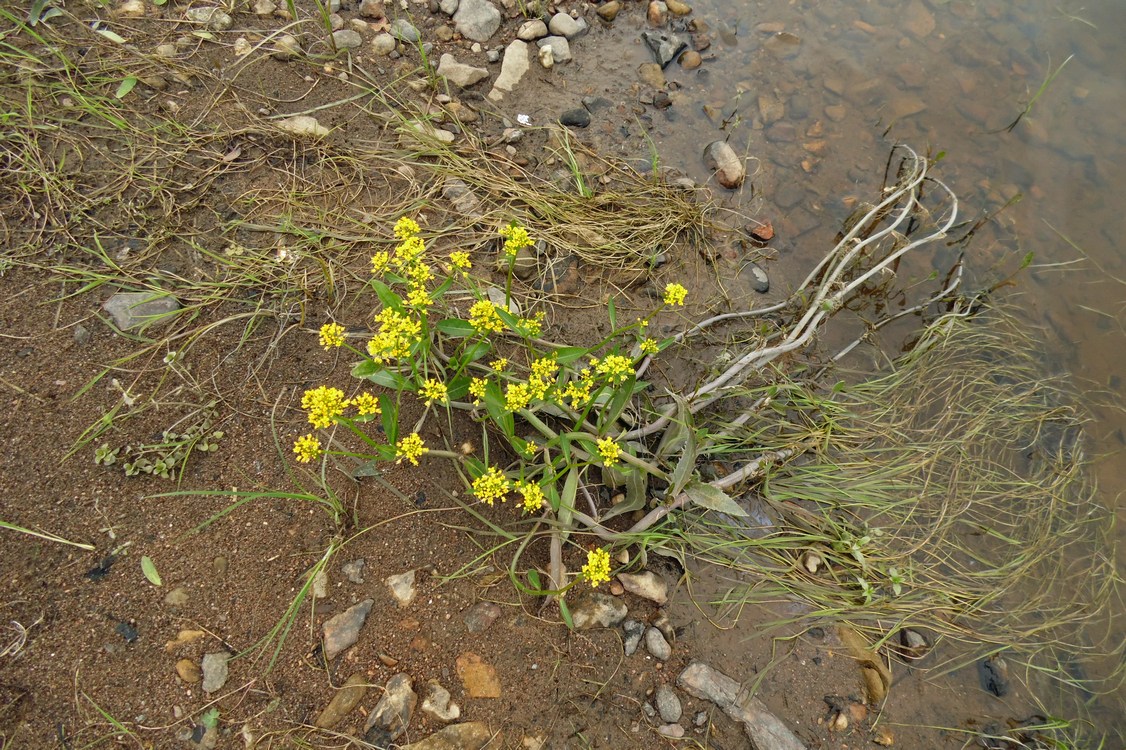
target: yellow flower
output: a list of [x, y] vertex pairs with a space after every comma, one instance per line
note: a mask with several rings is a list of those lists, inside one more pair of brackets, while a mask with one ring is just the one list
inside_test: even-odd
[[398, 441], [396, 445], [396, 455], [400, 463], [404, 458], [414, 465], [418, 467], [420, 457], [429, 451], [421, 437], [417, 433], [413, 433]]
[[545, 500], [544, 494], [540, 485], [534, 482], [529, 482], [517, 481], [514, 488], [521, 494], [522, 498], [521, 504], [525, 513], [533, 513], [543, 507]]
[[470, 270], [472, 265], [468, 253], [463, 251], [455, 251], [450, 253], [449, 258], [452, 266], [456, 269], [463, 272]]
[[492, 506], [496, 500], [504, 501], [506, 493], [510, 490], [510, 483], [507, 477], [496, 467], [489, 467], [486, 472], [472, 482], [472, 491], [481, 501]]
[[487, 384], [486, 379], [474, 377], [471, 380], [468, 391], [470, 395], [474, 397], [473, 405], [476, 406], [480, 405], [481, 400], [485, 395]]
[[418, 285], [412, 285], [408, 293], [406, 301], [409, 306], [418, 310], [424, 310], [434, 303], [424, 286]]
[[376, 276], [382, 275], [389, 265], [390, 257], [388, 251], [379, 251], [374, 254], [371, 259], [372, 267], [372, 274]]
[[375, 337], [368, 342], [367, 349], [370, 356], [378, 363], [393, 359], [399, 359], [409, 356], [411, 347], [417, 342], [421, 335], [422, 325], [420, 320], [413, 319], [390, 308], [384, 308], [375, 319], [380, 328]]
[[498, 373], [503, 371], [507, 367], [508, 363], [508, 359], [503, 357], [489, 363], [489, 367]]
[[428, 379], [420, 386], [418, 394], [420, 398], [424, 400], [425, 405], [429, 407], [436, 401], [443, 404], [448, 403], [448, 390], [446, 384], [436, 379]]
[[364, 392], [352, 399], [351, 403], [356, 408], [359, 415], [363, 416], [381, 414], [381, 409], [377, 397], [368, 392]]
[[531, 366], [531, 374], [529, 378], [528, 385], [530, 396], [535, 399], [544, 400], [550, 388], [554, 383], [558, 368], [558, 364], [553, 357], [544, 357], [533, 362]]
[[588, 551], [586, 564], [582, 568], [581, 575], [589, 582], [592, 587], [596, 588], [599, 584], [610, 580], [610, 557], [608, 551], [601, 549], [597, 549]]
[[620, 446], [611, 438], [608, 437], [597, 440], [597, 448], [599, 453], [603, 460], [604, 467], [612, 467], [618, 463], [621, 452]]
[[472, 305], [469, 312], [470, 316], [468, 321], [479, 333], [496, 332], [502, 332], [504, 325], [497, 312], [497, 306], [489, 300], [479, 300]]
[[505, 395], [505, 407], [509, 412], [514, 412], [527, 407], [530, 403], [531, 395], [529, 387], [527, 383], [516, 383], [507, 385]]
[[679, 283], [670, 283], [665, 286], [663, 301], [666, 305], [677, 306], [683, 306], [687, 295], [687, 289]]
[[526, 228], [520, 226], [515, 222], [513, 222], [499, 231], [501, 235], [505, 240], [503, 251], [506, 256], [513, 259], [521, 248], [528, 247], [534, 244], [529, 235]]
[[645, 338], [640, 343], [640, 352], [644, 355], [654, 355], [660, 352], [659, 344], [653, 339]]
[[620, 355], [609, 355], [604, 359], [596, 363], [595, 370], [599, 375], [603, 375], [609, 384], [623, 384], [633, 376], [635, 372], [632, 361], [627, 357]]
[[394, 263], [397, 269], [405, 273], [409, 273], [412, 266], [421, 261], [421, 258], [425, 251], [425, 244], [421, 237], [412, 236], [403, 240], [394, 250]]
[[323, 452], [318, 438], [312, 434], [307, 434], [295, 440], [294, 449], [297, 462], [307, 463], [319, 457]]
[[396, 238], [402, 242], [416, 235], [420, 232], [420, 226], [412, 219], [408, 217], [400, 217], [394, 226], [393, 231]]
[[520, 318], [518, 322], [523, 331], [523, 335], [529, 338], [537, 338], [542, 335], [543, 322], [545, 315], [542, 311], [538, 311], [532, 318]]
[[568, 382], [562, 392], [563, 398], [570, 398], [572, 408], [577, 409], [581, 409], [590, 398], [594, 385], [593, 379], [589, 368], [584, 368], [580, 373], [580, 378], [574, 381]]
[[340, 389], [321, 386], [315, 389], [306, 391], [303, 395], [302, 406], [308, 413], [308, 420], [315, 428], [326, 428], [331, 426], [336, 418], [342, 415], [349, 402]]
[[335, 347], [339, 347], [343, 345], [345, 340], [344, 333], [345, 329], [342, 325], [335, 323], [326, 323], [320, 328], [319, 335], [319, 342], [322, 347], [327, 350]]

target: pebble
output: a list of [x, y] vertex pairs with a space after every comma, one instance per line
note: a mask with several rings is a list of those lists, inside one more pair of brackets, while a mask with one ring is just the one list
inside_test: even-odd
[[667, 684], [662, 684], [657, 687], [655, 697], [656, 706], [658, 713], [663, 721], [669, 724], [678, 722], [681, 718], [683, 709], [675, 690]]
[[455, 665], [457, 673], [469, 698], [499, 698], [501, 694], [501, 686], [494, 667], [485, 661], [478, 655], [472, 652], [464, 652], [456, 658]]
[[495, 34], [501, 23], [501, 13], [489, 0], [460, 0], [458, 8], [453, 17], [455, 27], [465, 38], [478, 42], [486, 42]]
[[626, 605], [617, 598], [601, 593], [592, 592], [574, 602], [571, 609], [573, 624], [577, 630], [615, 627], [624, 620], [628, 612]]
[[686, 16], [692, 13], [692, 7], [681, 0], [664, 0], [665, 3], [669, 12], [676, 16]]
[[457, 12], [459, 5], [459, 0], [439, 0], [439, 9], [448, 16], [452, 16]]
[[186, 589], [182, 587], [176, 587], [168, 592], [164, 598], [165, 604], [175, 607], [180, 607], [186, 605], [189, 600], [189, 595]]
[[678, 724], [667, 724], [658, 728], [657, 730], [659, 734], [665, 737], [675, 739], [683, 738], [685, 733], [684, 728]]
[[422, 711], [428, 714], [440, 722], [447, 723], [457, 720], [460, 716], [460, 709], [458, 705], [451, 702], [451, 694], [438, 681], [433, 679], [428, 682], [428, 693], [421, 706]]
[[441, 57], [436, 72], [458, 87], [465, 88], [472, 86], [490, 76], [488, 70], [461, 63], [448, 53], [444, 53]]
[[501, 737], [490, 730], [488, 725], [484, 722], [465, 722], [447, 727], [418, 742], [400, 746], [400, 750], [476, 750], [490, 744], [495, 740], [497, 746], [504, 746]]
[[361, 16], [368, 18], [381, 19], [386, 17], [384, 4], [379, 0], [362, 0], [359, 5], [358, 11]]
[[742, 161], [725, 141], [716, 141], [706, 146], [704, 158], [705, 164], [714, 171], [717, 180], [722, 187], [730, 189], [736, 189], [741, 186], [745, 178], [745, 168]]
[[75, 326], [73, 333], [73, 339], [76, 345], [80, 346], [84, 346], [90, 342], [92, 336], [91, 331], [81, 324]]
[[640, 621], [633, 619], [629, 619], [624, 622], [622, 626], [624, 636], [623, 640], [624, 644], [624, 651], [626, 656], [633, 655], [639, 647], [645, 632], [645, 625]]
[[496, 101], [503, 99], [505, 93], [510, 93], [530, 68], [529, 50], [527, 42], [519, 40], [513, 40], [507, 47], [504, 54], [500, 73], [493, 83], [493, 87], [488, 96], [489, 100]]
[[537, 44], [541, 49], [546, 46], [550, 46], [552, 50], [552, 54], [554, 63], [564, 63], [572, 60], [572, 55], [570, 49], [568, 40], [564, 37], [560, 36], [548, 36], [538, 41]]
[[333, 32], [332, 36], [333, 44], [337, 50], [342, 50], [355, 49], [361, 46], [363, 41], [361, 36], [357, 31], [350, 29], [342, 29]]
[[405, 607], [412, 602], [416, 594], [415, 583], [416, 577], [416, 573], [413, 569], [403, 573], [386, 578], [385, 582], [400, 607]]
[[286, 34], [280, 36], [275, 40], [272, 55], [276, 59], [282, 61], [286, 61], [294, 59], [298, 57], [302, 54], [302, 49], [299, 41], [295, 36]]
[[185, 12], [185, 16], [189, 21], [206, 26], [209, 30], [216, 31], [224, 31], [230, 28], [233, 24], [233, 20], [231, 16], [218, 8], [212, 7], [199, 7], [189, 9]]
[[128, 18], [139, 18], [144, 17], [146, 12], [143, 0], [127, 0], [116, 8], [115, 14], [121, 17]]
[[179, 678], [186, 683], [193, 684], [200, 681], [202, 677], [202, 672], [199, 666], [193, 660], [184, 658], [176, 662], [175, 666], [175, 670]]
[[364, 729], [366, 734], [374, 728], [382, 731], [388, 740], [394, 740], [406, 732], [418, 700], [417, 694], [412, 690], [412, 681], [409, 675], [400, 673], [395, 675], [387, 682], [383, 696], [368, 716]]
[[551, 69], [554, 65], [555, 60], [552, 51], [552, 47], [549, 45], [545, 45], [540, 47], [538, 56], [541, 67], [545, 69]]
[[928, 642], [925, 637], [918, 632], [909, 628], [900, 631], [900, 638], [901, 650], [904, 656], [910, 659], [919, 659], [926, 655], [930, 647]]
[[400, 18], [395, 20], [390, 27], [390, 33], [393, 38], [408, 44], [416, 44], [421, 39], [421, 35], [419, 31], [415, 26], [405, 19]]
[[232, 656], [229, 652], [224, 651], [205, 654], [202, 660], [202, 688], [205, 693], [212, 693], [221, 689], [228, 679], [228, 663]]
[[589, 126], [591, 121], [591, 117], [589, 112], [584, 108], [580, 107], [564, 111], [560, 117], [560, 123], [565, 126], [577, 128], [585, 128]]
[[328, 135], [330, 130], [319, 123], [314, 117], [306, 115], [297, 115], [278, 121], [276, 124], [278, 128], [295, 136], [304, 137], [320, 138]]
[[1009, 693], [1008, 668], [1003, 658], [996, 654], [978, 662], [980, 681], [983, 689], [998, 697], [1003, 697]]
[[616, 18], [621, 9], [621, 3], [617, 0], [612, 0], [600, 6], [596, 12], [604, 21], [611, 22]]
[[681, 67], [688, 70], [697, 69], [702, 63], [702, 56], [696, 50], [689, 50], [682, 53], [679, 58], [678, 61]]
[[315, 720], [314, 725], [319, 728], [330, 729], [338, 724], [361, 703], [368, 690], [368, 678], [362, 673], [357, 673], [350, 676]]
[[640, 80], [655, 89], [662, 89], [667, 83], [663, 70], [659, 64], [655, 63], [643, 63], [638, 68], [638, 75]]
[[367, 618], [374, 603], [373, 599], [367, 599], [351, 607], [345, 611], [327, 620], [323, 625], [324, 656], [327, 661], [331, 661], [339, 654], [356, 643], [359, 632]]
[[501, 607], [495, 603], [482, 601], [476, 604], [468, 610], [464, 616], [463, 620], [469, 633], [477, 633], [485, 631], [499, 618], [502, 613]]
[[349, 581], [355, 584], [364, 584], [364, 578], [363, 572], [366, 565], [364, 558], [359, 558], [355, 560], [347, 563], [342, 566], [341, 571]]
[[160, 57], [168, 59], [174, 58], [178, 55], [178, 51], [175, 45], [171, 44], [160, 44], [155, 49], [155, 54]]
[[763, 269], [753, 262], [747, 262], [741, 270], [741, 274], [749, 283], [752, 289], [759, 293], [767, 293], [770, 288], [769, 278]]
[[266, 16], [272, 16], [277, 9], [277, 5], [271, 0], [255, 0], [251, 11], [256, 15], [265, 17]]
[[549, 30], [553, 35], [562, 36], [569, 40], [575, 38], [584, 34], [588, 31], [588, 27], [584, 19], [574, 19], [568, 14], [560, 12], [555, 14], [551, 19], [548, 25]]
[[373, 53], [378, 56], [387, 56], [394, 52], [398, 43], [394, 36], [389, 33], [382, 33], [373, 38], [370, 47]]
[[176, 311], [180, 309], [180, 303], [172, 295], [148, 292], [118, 292], [103, 304], [103, 309], [108, 313], [119, 330], [124, 331], [143, 328], [168, 322]]
[[536, 19], [525, 22], [521, 25], [517, 32], [517, 38], [527, 42], [538, 40], [548, 35], [548, 28], [546, 23], [540, 19]]
[[644, 637], [646, 647], [652, 656], [660, 661], [667, 661], [672, 656], [672, 649], [662, 633], [654, 627], [650, 627], [646, 632]]
[[651, 0], [647, 8], [647, 20], [650, 25], [656, 27], [664, 26], [667, 21], [668, 13], [668, 8], [665, 2], [661, 0]]
[[663, 68], [667, 67], [679, 54], [687, 46], [686, 42], [675, 35], [662, 31], [643, 31], [641, 37], [653, 55], [656, 62]]
[[651, 571], [646, 571], [639, 574], [631, 574], [625, 573], [619, 574], [618, 578], [625, 590], [633, 594], [655, 602], [660, 606], [668, 602], [668, 584], [664, 579]]

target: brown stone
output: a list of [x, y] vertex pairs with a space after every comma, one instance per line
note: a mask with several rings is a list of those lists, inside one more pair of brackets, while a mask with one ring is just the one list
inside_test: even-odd
[[472, 652], [465, 652], [456, 658], [456, 670], [469, 698], [499, 698], [501, 694], [501, 686], [494, 667], [486, 662], [478, 655]]
[[199, 682], [203, 676], [200, 667], [193, 661], [189, 659], [182, 659], [175, 663], [175, 670], [180, 679], [185, 682], [191, 684]]

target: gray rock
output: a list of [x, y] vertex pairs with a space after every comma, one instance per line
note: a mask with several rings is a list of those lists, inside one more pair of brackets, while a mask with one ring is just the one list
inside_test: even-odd
[[687, 47], [687, 43], [675, 35], [664, 31], [644, 31], [641, 35], [642, 39], [653, 54], [655, 60], [662, 68], [666, 68], [677, 56], [680, 52]]
[[179, 302], [171, 295], [149, 292], [119, 292], [104, 303], [103, 308], [111, 317], [119, 330], [124, 331], [142, 329], [168, 321], [180, 307]]
[[769, 278], [763, 269], [753, 262], [747, 262], [740, 271], [740, 275], [749, 282], [752, 289], [759, 293], [765, 293], [769, 291], [770, 287]]
[[286, 61], [294, 59], [298, 57], [302, 54], [302, 49], [299, 41], [295, 36], [286, 34], [280, 36], [275, 40], [272, 55], [275, 59]]
[[[447, 727], [419, 742], [401, 746], [400, 750], [480, 750], [490, 743], [495, 736], [484, 722], [467, 722]], [[497, 737], [497, 746], [501, 746], [501, 738]]]
[[486, 51], [486, 59], [491, 63], [498, 63], [501, 59], [501, 53], [500, 49], [490, 49]]
[[664, 635], [656, 627], [650, 627], [645, 634], [645, 646], [652, 656], [660, 661], [667, 661], [672, 656], [672, 648], [666, 640]]
[[359, 5], [358, 10], [359, 14], [363, 17], [370, 18], [381, 19], [386, 17], [385, 7], [381, 0], [362, 0]]
[[459, 0], [439, 0], [439, 7], [441, 11], [447, 15], [452, 16], [456, 13], [459, 7]]
[[900, 631], [900, 639], [901, 651], [906, 658], [913, 659], [919, 659], [926, 655], [930, 648], [928, 641], [923, 635], [916, 631], [908, 628]]
[[159, 57], [167, 59], [172, 59], [178, 56], [179, 53], [175, 45], [166, 43], [159, 45], [155, 48], [155, 54]]
[[465, 88], [473, 85], [490, 76], [488, 70], [480, 68], [458, 62], [451, 54], [445, 53], [441, 57], [436, 71], [438, 75], [445, 77], [448, 81], [460, 87]]
[[626, 591], [646, 599], [653, 601], [660, 606], [665, 604], [668, 600], [668, 586], [665, 580], [650, 570], [639, 574], [631, 574], [625, 573], [619, 574], [618, 579]]
[[421, 710], [443, 723], [447, 723], [458, 720], [460, 714], [460, 709], [457, 704], [451, 703], [451, 694], [438, 681], [433, 679], [428, 682], [428, 693], [421, 706]]
[[421, 35], [418, 29], [408, 21], [400, 18], [391, 23], [390, 34], [396, 39], [405, 43], [411, 44], [415, 44], [420, 40]]
[[363, 573], [366, 563], [362, 557], [358, 559], [344, 564], [340, 570], [350, 582], [357, 584], [364, 584], [364, 578]]
[[393, 35], [385, 32], [378, 35], [373, 39], [370, 46], [373, 54], [380, 56], [386, 56], [391, 54], [397, 48], [397, 41]]
[[666, 684], [662, 684], [657, 687], [655, 695], [655, 701], [658, 713], [663, 721], [669, 724], [673, 724], [679, 721], [682, 715], [682, 706], [678, 696], [673, 688]]
[[574, 19], [568, 14], [560, 12], [555, 14], [551, 19], [548, 27], [552, 34], [565, 37], [569, 40], [585, 34], [588, 30], [585, 19]]
[[346, 649], [354, 645], [358, 638], [359, 631], [362, 627], [374, 603], [372, 599], [367, 599], [353, 606], [325, 622], [323, 626], [324, 656], [329, 662]]
[[502, 613], [500, 606], [493, 602], [483, 602], [476, 604], [468, 610], [463, 619], [469, 633], [477, 633], [482, 632], [490, 627]]
[[573, 59], [567, 39], [561, 36], [548, 36], [538, 41], [537, 44], [540, 48], [551, 46], [553, 58], [555, 63], [562, 63], [571, 61]]
[[205, 654], [202, 660], [202, 671], [203, 681], [202, 688], [205, 693], [212, 693], [221, 689], [228, 679], [228, 663], [232, 656], [229, 652], [224, 651]]
[[742, 161], [731, 147], [724, 141], [715, 141], [706, 147], [704, 155], [705, 164], [714, 171], [717, 180], [721, 186], [730, 189], [735, 189], [741, 186], [745, 178], [745, 168]]
[[548, 27], [542, 19], [533, 19], [522, 24], [517, 31], [517, 38], [524, 41], [529, 42], [540, 39], [548, 35]]
[[454, 209], [463, 215], [476, 218], [482, 216], [481, 202], [477, 195], [462, 180], [455, 178], [448, 178], [443, 185], [442, 194], [443, 198], [451, 202]]
[[386, 685], [384, 695], [368, 717], [365, 727], [365, 733], [376, 727], [384, 731], [390, 740], [394, 740], [403, 734], [409, 725], [414, 710], [417, 704], [418, 698], [412, 687], [412, 682], [409, 675], [401, 673], [392, 677]]
[[528, 248], [521, 248], [518, 252], [512, 263], [512, 270], [515, 276], [524, 281], [529, 281], [537, 275], [539, 270], [539, 266], [536, 254]]
[[681, 725], [673, 723], [662, 725], [657, 729], [658, 733], [663, 736], [669, 738], [678, 739], [684, 737], [685, 731]]
[[357, 707], [365, 696], [368, 688], [368, 679], [363, 673], [357, 673], [350, 676], [341, 688], [334, 695], [331, 701], [315, 720], [314, 725], [319, 728], [329, 729], [335, 726]]
[[577, 630], [615, 627], [623, 621], [628, 613], [626, 605], [617, 598], [609, 595], [591, 592], [579, 600], [572, 607], [571, 612], [574, 625]]
[[514, 40], [507, 47], [504, 54], [501, 71], [495, 80], [488, 97], [491, 101], [499, 101], [503, 98], [505, 93], [511, 93], [530, 68], [530, 60], [527, 43], [520, 40]]
[[253, 14], [260, 16], [271, 16], [276, 11], [277, 7], [273, 0], [255, 0], [252, 7]]
[[214, 31], [224, 31], [230, 28], [233, 24], [233, 20], [230, 15], [218, 8], [212, 7], [198, 7], [189, 9], [185, 13], [185, 17], [190, 21], [194, 23], [204, 25], [208, 29]]
[[361, 36], [357, 31], [350, 29], [342, 29], [333, 32], [332, 36], [333, 44], [337, 50], [342, 50], [355, 49], [361, 46], [363, 41]]
[[80, 346], [84, 346], [90, 342], [91, 338], [91, 331], [81, 324], [75, 326], [73, 333], [73, 339], [76, 345]]
[[489, 0], [460, 0], [458, 10], [453, 16], [455, 27], [464, 37], [477, 42], [487, 42], [499, 28], [501, 21], [501, 13]]
[[642, 640], [645, 630], [645, 625], [641, 622], [631, 618], [623, 623], [624, 643], [624, 651], [627, 656], [633, 655], [637, 650]]
[[806, 750], [804, 744], [759, 700], [749, 695], [737, 681], [700, 662], [693, 662], [678, 676], [678, 685], [692, 696], [713, 702], [730, 717], [743, 724], [744, 730], [754, 747], [770, 748], [774, 750]]
[[565, 126], [577, 128], [584, 128], [589, 126], [591, 121], [591, 117], [589, 112], [584, 108], [580, 107], [564, 111], [560, 117], [560, 123]]
[[390, 576], [385, 579], [385, 583], [388, 587], [400, 607], [405, 607], [412, 602], [416, 594], [415, 583], [416, 577], [416, 573], [413, 569], [403, 573]]

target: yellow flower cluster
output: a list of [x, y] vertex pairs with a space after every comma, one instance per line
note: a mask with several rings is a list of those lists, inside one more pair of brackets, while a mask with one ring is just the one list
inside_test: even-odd
[[390, 264], [390, 254], [386, 251], [381, 251], [374, 253], [371, 259], [373, 276], [379, 276], [383, 274]]
[[644, 355], [654, 355], [660, 352], [659, 344], [653, 339], [647, 338], [640, 341], [640, 352]]
[[475, 377], [471, 379], [468, 391], [470, 395], [474, 397], [473, 406], [479, 406], [482, 398], [484, 398], [487, 386], [487, 382], [485, 379]]
[[545, 502], [545, 497], [540, 485], [534, 482], [517, 481], [515, 484], [516, 491], [522, 496], [521, 505], [525, 513], [532, 513], [537, 511], [542, 508]]
[[314, 434], [307, 434], [295, 440], [294, 449], [297, 462], [307, 463], [319, 457], [323, 452], [319, 439]]
[[555, 380], [558, 369], [558, 362], [552, 357], [544, 357], [532, 362], [531, 371], [528, 382], [528, 389], [532, 399], [544, 400], [551, 387], [555, 384]]
[[497, 467], [489, 467], [486, 472], [472, 481], [472, 491], [481, 501], [491, 506], [498, 500], [504, 502], [506, 493], [512, 488], [508, 479]]
[[505, 408], [512, 413], [525, 408], [529, 405], [531, 399], [531, 395], [528, 383], [511, 383], [506, 386], [505, 397]]
[[343, 345], [345, 340], [344, 334], [345, 330], [343, 326], [337, 323], [326, 323], [320, 328], [319, 335], [319, 340], [320, 346], [326, 350]]
[[450, 253], [449, 258], [451, 264], [454, 269], [462, 272], [466, 272], [470, 270], [472, 266], [468, 253], [463, 251], [455, 251]]
[[537, 338], [542, 335], [543, 323], [545, 316], [544, 312], [540, 311], [530, 318], [520, 318], [518, 321], [519, 326], [522, 330], [523, 335], [529, 338]]
[[349, 403], [340, 389], [323, 386], [304, 392], [302, 399], [302, 406], [307, 412], [309, 422], [316, 428], [326, 428], [332, 425], [337, 417], [341, 416]]
[[675, 306], [683, 306], [687, 296], [687, 289], [679, 283], [670, 283], [665, 286], [663, 301], [666, 305]]
[[425, 406], [429, 407], [436, 401], [443, 404], [448, 403], [448, 390], [446, 384], [436, 379], [427, 379], [419, 388], [418, 394], [420, 398], [424, 400]]
[[479, 300], [472, 305], [469, 312], [469, 322], [479, 333], [502, 332], [504, 325], [497, 312], [497, 306], [489, 300]]
[[420, 226], [413, 219], [404, 216], [397, 220], [393, 228], [393, 233], [398, 240], [404, 241], [416, 235], [420, 232]]
[[599, 453], [603, 460], [604, 467], [612, 467], [618, 463], [621, 452], [620, 446], [611, 438], [602, 438], [597, 440], [597, 448]]
[[584, 407], [591, 397], [591, 393], [594, 387], [594, 381], [590, 368], [584, 368], [579, 374], [579, 379], [568, 382], [562, 391], [562, 397], [571, 399], [571, 405], [573, 409], [580, 410]]
[[520, 249], [530, 246], [534, 244], [529, 235], [526, 228], [520, 226], [515, 222], [513, 222], [500, 230], [500, 235], [505, 238], [503, 250], [504, 254], [509, 258], [514, 258]]
[[430, 450], [425, 446], [423, 439], [417, 433], [413, 433], [398, 441], [396, 445], [396, 456], [399, 462], [405, 459], [414, 465], [418, 466], [420, 457]]
[[508, 359], [503, 357], [489, 363], [489, 367], [498, 373], [503, 371], [507, 367], [508, 363]]
[[601, 360], [592, 360], [596, 373], [604, 377], [609, 384], [616, 385], [625, 384], [635, 373], [632, 361], [626, 356], [616, 355], [609, 355]]
[[421, 335], [422, 325], [420, 320], [414, 319], [391, 308], [384, 308], [376, 317], [376, 321], [379, 325], [379, 332], [367, 343], [367, 351], [376, 363], [380, 363], [409, 356], [411, 347], [418, 341]]
[[586, 565], [582, 566], [581, 575], [595, 588], [601, 583], [610, 581], [610, 557], [608, 551], [602, 549], [588, 550]]
[[381, 408], [377, 397], [367, 391], [360, 394], [351, 400], [352, 405], [357, 409], [357, 413], [362, 416], [377, 415], [381, 413]]

